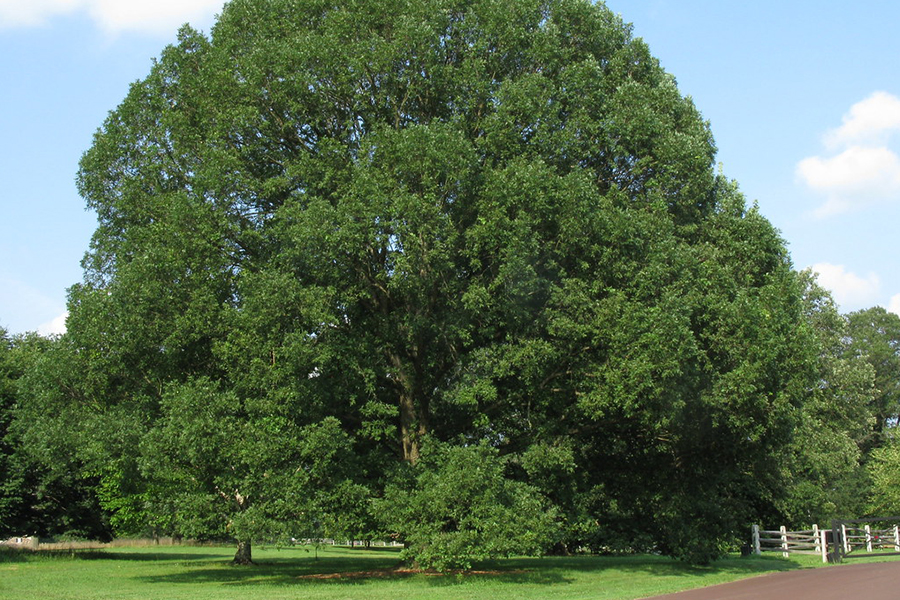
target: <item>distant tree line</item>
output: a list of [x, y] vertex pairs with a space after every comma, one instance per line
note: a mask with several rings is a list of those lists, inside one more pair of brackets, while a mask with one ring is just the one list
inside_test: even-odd
[[235, 542], [237, 562], [251, 562], [253, 542], [318, 537], [402, 540], [406, 558], [424, 567], [467, 567], [482, 559], [516, 554], [655, 551], [704, 564], [740, 543], [750, 522], [806, 523], [899, 509], [896, 430], [900, 401], [900, 317], [878, 308], [842, 315], [811, 273], [795, 271], [780, 234], [714, 167], [715, 148], [708, 124], [631, 29], [602, 5], [580, 0], [231, 0], [208, 37], [186, 26], [105, 122], [79, 164], [78, 189], [98, 218], [81, 282], [70, 289], [67, 333], [57, 338], [3, 335], [0, 350], [0, 535], [77, 536], [175, 535]]

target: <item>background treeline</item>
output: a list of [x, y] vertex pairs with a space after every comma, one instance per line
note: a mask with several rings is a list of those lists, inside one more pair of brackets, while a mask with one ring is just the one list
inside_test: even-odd
[[67, 333], [57, 339], [3, 336], [0, 533], [92, 537], [161, 534], [236, 541], [238, 562], [250, 561], [253, 540], [393, 537], [407, 543], [406, 556], [424, 566], [447, 568], [514, 553], [655, 551], [704, 563], [739, 543], [751, 521], [800, 524], [898, 509], [898, 451], [894, 441], [900, 400], [900, 317], [877, 307], [843, 316], [809, 273], [796, 273], [779, 234], [714, 167], [715, 148], [708, 125], [627, 25], [601, 5], [579, 0], [438, 0], [416, 1], [232, 0], [208, 37], [186, 27], [101, 127], [78, 172], [79, 190], [100, 221], [84, 263], [85, 281], [70, 288]]

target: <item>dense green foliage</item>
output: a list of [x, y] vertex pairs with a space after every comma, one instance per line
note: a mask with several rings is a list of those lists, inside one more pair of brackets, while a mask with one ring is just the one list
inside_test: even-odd
[[870, 407], [875, 420], [874, 437], [867, 442], [869, 447], [880, 445], [885, 439], [885, 433], [897, 427], [900, 416], [900, 315], [888, 312], [883, 307], [874, 307], [869, 309], [854, 312], [847, 315], [848, 327], [848, 336], [846, 353], [849, 358], [861, 358], [870, 365], [874, 372], [874, 383], [876, 390], [876, 396]]
[[809, 271], [799, 275], [804, 283], [804, 319], [814, 338], [814, 347], [818, 353], [813, 359], [817, 378], [812, 388], [806, 393], [785, 465], [789, 472], [788, 494], [778, 505], [788, 522], [801, 524], [830, 523], [831, 519], [865, 514], [868, 484], [863, 464], [867, 448], [875, 430], [876, 422], [874, 414], [877, 390], [874, 386], [874, 370], [862, 357], [847, 353], [848, 320], [841, 316], [829, 294], [817, 284]]
[[85, 280], [71, 289], [68, 329], [22, 377], [24, 443], [51, 473], [76, 473], [117, 533], [168, 533], [238, 541], [237, 561], [248, 562], [251, 540], [329, 535], [402, 537], [409, 559], [442, 568], [516, 552], [635, 551], [649, 548], [701, 564], [720, 556], [754, 520], [782, 517], [798, 522], [857, 509], [861, 502], [828, 491], [865, 480], [864, 457], [896, 422], [896, 335], [879, 314], [876, 327], [895, 344], [893, 358], [866, 336], [869, 321], [850, 317], [850, 330], [809, 276], [795, 273], [778, 231], [713, 167], [715, 149], [707, 123], [627, 25], [603, 6], [582, 0], [364, 0], [350, 4], [320, 0], [232, 0], [208, 37], [186, 27], [100, 128], [78, 171], [78, 188], [100, 221], [84, 263]]
[[15, 454], [16, 441], [9, 429], [13, 419], [13, 411], [17, 401], [16, 381], [21, 377], [21, 373], [14, 363], [13, 354], [13, 344], [6, 331], [0, 328], [0, 493], [0, 538], [14, 534], [20, 524], [21, 514], [24, 509], [24, 500], [23, 496], [25, 487], [24, 474], [16, 463]]
[[423, 456], [415, 465], [402, 468], [397, 479], [412, 478], [412, 482], [391, 483], [386, 487], [383, 499], [376, 504], [376, 511], [388, 531], [396, 531], [408, 546], [404, 553], [422, 567], [443, 570], [454, 568], [470, 569], [475, 562], [493, 558], [539, 554], [556, 535], [555, 515], [536, 489], [523, 482], [511, 480], [505, 477], [506, 461], [499, 458], [497, 450], [483, 443], [476, 446], [451, 446], [432, 442], [425, 446]]
[[109, 539], [110, 527], [94, 492], [98, 481], [83, 469], [78, 459], [67, 450], [71, 441], [66, 425], [66, 418], [71, 412], [46, 415], [42, 418], [40, 405], [29, 382], [52, 378], [52, 370], [45, 369], [57, 343], [34, 334], [10, 337], [0, 329], [0, 539], [14, 536], [35, 535], [43, 537]]
[[874, 450], [868, 467], [872, 481], [872, 491], [869, 509], [871, 514], [888, 515], [895, 516], [900, 514], [900, 441], [895, 439], [887, 444]]

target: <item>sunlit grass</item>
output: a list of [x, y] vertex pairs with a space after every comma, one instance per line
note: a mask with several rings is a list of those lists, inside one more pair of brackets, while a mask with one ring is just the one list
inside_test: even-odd
[[325, 547], [316, 552], [302, 548], [254, 550], [255, 567], [237, 567], [230, 564], [234, 549], [223, 547], [142, 547], [46, 554], [0, 553], [0, 598], [87, 600], [139, 598], [143, 600], [166, 599], [212, 600], [239, 597], [243, 600], [316, 599], [480, 599], [501, 600], [522, 598], [628, 600], [715, 584], [773, 571], [820, 566], [814, 557], [784, 559], [772, 557], [728, 558], [707, 567], [692, 567], [660, 556], [596, 557], [585, 556], [503, 560], [478, 565], [474, 573], [438, 575], [397, 571], [398, 551], [391, 549], [356, 549]]

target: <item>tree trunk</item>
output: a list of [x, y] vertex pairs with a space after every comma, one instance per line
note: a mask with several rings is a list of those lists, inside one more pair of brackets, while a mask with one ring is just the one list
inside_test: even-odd
[[400, 408], [402, 455], [403, 460], [414, 465], [418, 460], [420, 452], [419, 443], [419, 439], [416, 414], [415, 402], [411, 394], [405, 390], [401, 393], [400, 400]]
[[392, 353], [389, 358], [396, 370], [399, 398], [401, 444], [402, 448], [402, 459], [414, 465], [419, 460], [421, 439], [428, 433], [428, 405], [418, 384], [421, 378], [414, 359], [406, 361], [398, 354]]
[[252, 559], [251, 544], [250, 540], [239, 540], [237, 543], [237, 551], [232, 562], [234, 565], [253, 565]]

